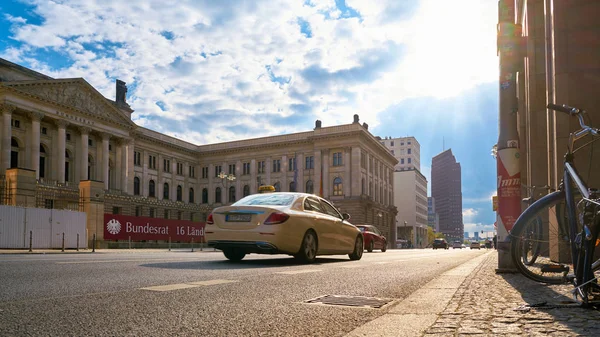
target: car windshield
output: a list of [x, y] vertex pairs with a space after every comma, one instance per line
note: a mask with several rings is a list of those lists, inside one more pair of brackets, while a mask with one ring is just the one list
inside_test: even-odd
[[258, 205], [271, 206], [286, 206], [291, 205], [295, 198], [295, 195], [283, 194], [256, 194], [245, 197], [231, 205], [234, 206], [254, 206]]
[[357, 227], [361, 232], [365, 232], [366, 230], [366, 228], [361, 226], [357, 226]]

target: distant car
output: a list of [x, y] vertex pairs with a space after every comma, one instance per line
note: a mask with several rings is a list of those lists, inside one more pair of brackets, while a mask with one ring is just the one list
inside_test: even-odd
[[491, 249], [492, 247], [492, 241], [488, 240], [486, 240], [484, 244], [485, 248], [487, 249]]
[[442, 238], [437, 238], [439, 239], [435, 239], [432, 245], [432, 246], [434, 250], [439, 248], [444, 249], [449, 249], [448, 244], [446, 240]]
[[226, 258], [233, 261], [240, 261], [248, 254], [289, 254], [306, 263], [312, 263], [318, 255], [348, 254], [351, 260], [360, 260], [363, 254], [364, 248], [362, 231], [348, 221], [350, 215], [341, 212], [325, 199], [312, 194], [284, 192], [269, 193], [249, 195], [230, 205], [215, 208], [206, 220], [205, 233], [208, 246], [222, 250]]
[[458, 248], [460, 249], [464, 248], [462, 247], [463, 245], [462, 241], [457, 240], [453, 242], [452, 247], [454, 249]]
[[480, 250], [481, 248], [481, 246], [479, 242], [474, 241], [470, 243], [470, 249], [476, 249]]
[[372, 252], [375, 249], [379, 249], [383, 252], [385, 252], [387, 248], [387, 243], [386, 239], [376, 227], [371, 225], [355, 225], [363, 234], [364, 241], [364, 245], [368, 252]]

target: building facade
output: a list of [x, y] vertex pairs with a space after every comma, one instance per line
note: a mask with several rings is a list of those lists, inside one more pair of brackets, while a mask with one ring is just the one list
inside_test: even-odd
[[415, 137], [405, 137], [395, 138], [387, 137], [381, 140], [382, 144], [387, 147], [398, 161], [394, 169], [397, 171], [411, 170], [415, 169], [420, 171], [420, 145]]
[[427, 197], [428, 203], [428, 226], [434, 230], [434, 232], [439, 232], [439, 215], [436, 210], [435, 203], [435, 198], [431, 197]]
[[462, 213], [462, 196], [461, 173], [461, 166], [456, 160], [450, 148], [432, 158], [432, 173], [431, 171], [432, 196], [435, 200], [436, 209], [439, 216], [439, 231], [445, 235], [448, 240], [461, 240], [463, 236], [464, 228]]
[[299, 133], [204, 145], [197, 145], [138, 126], [132, 120], [133, 111], [126, 101], [126, 85], [117, 79], [115, 100], [106, 99], [82, 78], [54, 79], [0, 58], [0, 104], [2, 136], [0, 146], [0, 202], [12, 205], [82, 210], [88, 213], [88, 237], [95, 233], [99, 241], [103, 241], [101, 218], [106, 213], [157, 218], [204, 221], [213, 208], [234, 202], [246, 195], [257, 192], [259, 185], [271, 184], [279, 191], [295, 191], [319, 194], [333, 202], [341, 211], [351, 213], [353, 223], [373, 224], [389, 237], [396, 237], [393, 174], [397, 160], [368, 130], [368, 125], [359, 123], [358, 114], [350, 124], [324, 127], [317, 121], [313, 130]]
[[427, 195], [427, 182], [426, 177], [419, 171], [415, 169], [408, 171], [398, 171], [394, 172], [394, 205], [396, 205], [398, 212], [396, 219], [398, 239], [405, 240], [409, 240], [413, 247], [418, 248], [424, 248], [428, 243], [427, 232], [428, 218]]

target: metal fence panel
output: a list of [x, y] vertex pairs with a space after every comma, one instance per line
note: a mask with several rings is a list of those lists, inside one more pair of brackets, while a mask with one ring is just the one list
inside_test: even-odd
[[42, 209], [28, 208], [26, 211], [25, 222], [26, 220], [26, 228], [27, 232], [32, 231], [32, 246], [34, 249], [47, 248], [57, 248], [52, 246], [52, 234], [50, 218], [52, 210], [48, 209]]
[[[64, 232], [65, 248], [87, 248], [86, 225], [86, 213], [63, 210], [52, 210], [52, 220], [51, 224], [52, 232], [52, 248], [62, 248], [62, 237]], [[78, 236], [79, 233], [79, 247], [77, 242]]]
[[25, 218], [25, 209], [26, 208], [0, 205], [0, 248], [25, 248], [29, 246], [27, 240], [26, 242], [24, 216]]

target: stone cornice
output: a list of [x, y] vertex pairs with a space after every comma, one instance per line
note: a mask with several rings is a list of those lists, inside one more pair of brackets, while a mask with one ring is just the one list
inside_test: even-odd
[[16, 110], [16, 106], [11, 104], [5, 103], [1, 104], [0, 105], [0, 114], [5, 114], [12, 115], [12, 113]]

